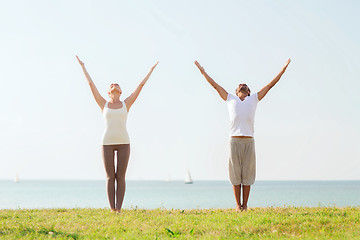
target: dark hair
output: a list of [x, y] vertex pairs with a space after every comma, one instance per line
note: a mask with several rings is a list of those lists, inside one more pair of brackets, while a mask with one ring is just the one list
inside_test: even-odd
[[249, 87], [246, 85], [248, 84], [242, 83], [240, 85], [239, 83], [237, 90], [236, 88], [236, 93], [237, 93], [239, 88], [244, 85], [247, 86], [247, 87], [249, 91], [248, 97], [249, 96], [250, 96], [251, 91]]

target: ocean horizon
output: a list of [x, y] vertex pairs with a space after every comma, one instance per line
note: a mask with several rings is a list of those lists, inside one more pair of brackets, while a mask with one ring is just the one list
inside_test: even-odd
[[[17, 183], [11, 180], [0, 180], [0, 209], [24, 209], [47, 208], [109, 208], [106, 192], [106, 180], [22, 180]], [[228, 180], [204, 180], [196, 181], [192, 184], [184, 184], [184, 181], [176, 180], [171, 181], [151, 180], [127, 180], [127, 187], [123, 207], [129, 209], [135, 208], [148, 209], [160, 208], [173, 209], [199, 209], [222, 208], [233, 208], [235, 204], [232, 187]], [[276, 207], [293, 206], [297, 207], [304, 206], [308, 207], [329, 206], [343, 207], [360, 205], [360, 180], [292, 180], [288, 181], [278, 180], [259, 180], [252, 186], [249, 200], [248, 207]]]

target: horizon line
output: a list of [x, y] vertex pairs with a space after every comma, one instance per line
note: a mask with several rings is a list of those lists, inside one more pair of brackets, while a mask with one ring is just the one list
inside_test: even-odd
[[[360, 181], [360, 179], [260, 179], [255, 181], [255, 182], [260, 181]], [[25, 179], [20, 179], [19, 182], [24, 181], [106, 181], [106, 179], [54, 179], [49, 179], [43, 178], [39, 179], [33, 178], [23, 178]], [[165, 179], [128, 179], [125, 181], [151, 181], [172, 182], [184, 182], [184, 180], [182, 179], [173, 179], [169, 181]], [[196, 180], [193, 179], [194, 183], [196, 181], [230, 181], [227, 179], [200, 179]], [[6, 178], [0, 178], [0, 181], [14, 181], [14, 179]]]

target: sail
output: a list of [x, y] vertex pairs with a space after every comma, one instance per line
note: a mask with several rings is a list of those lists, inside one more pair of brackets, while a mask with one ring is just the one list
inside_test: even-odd
[[185, 183], [188, 184], [192, 184], [193, 182], [192, 178], [191, 177], [190, 171], [188, 169], [187, 174], [185, 178]]
[[16, 175], [14, 179], [14, 182], [17, 183], [19, 182], [19, 177], [17, 173], [16, 174]]
[[165, 180], [166, 182], [170, 182], [171, 180], [170, 173], [167, 178]]

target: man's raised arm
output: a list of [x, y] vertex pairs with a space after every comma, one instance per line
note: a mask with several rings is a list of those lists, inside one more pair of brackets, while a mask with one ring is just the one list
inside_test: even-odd
[[278, 82], [288, 66], [291, 61], [289, 58], [287, 62], [285, 65], [277, 76], [269, 83], [261, 89], [258, 93], [258, 98], [259, 102], [262, 98], [266, 97], [265, 96], [272, 87]]
[[201, 73], [211, 85], [211, 86], [215, 88], [215, 89], [223, 100], [226, 101], [227, 99], [228, 94], [226, 90], [225, 90], [218, 84], [207, 74], [202, 66], [196, 61], [195, 60], [195, 64], [199, 69]]

